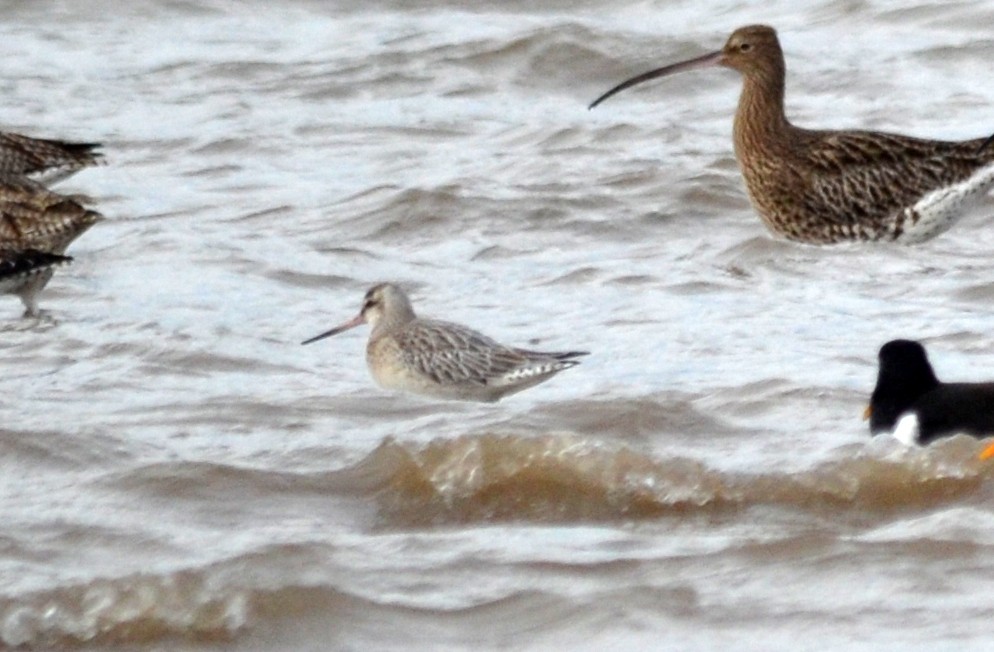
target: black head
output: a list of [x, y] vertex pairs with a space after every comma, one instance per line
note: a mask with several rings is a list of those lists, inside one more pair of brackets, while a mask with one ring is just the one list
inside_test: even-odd
[[877, 382], [871, 397], [870, 408], [870, 430], [875, 434], [892, 430], [898, 418], [911, 407], [922, 395], [938, 386], [939, 382], [928, 360], [924, 347], [918, 342], [907, 340], [893, 340], [883, 345], [879, 352], [879, 366]]

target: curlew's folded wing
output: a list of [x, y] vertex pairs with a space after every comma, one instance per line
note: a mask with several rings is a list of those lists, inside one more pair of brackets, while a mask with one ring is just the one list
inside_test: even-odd
[[829, 134], [822, 132], [805, 132], [812, 138], [803, 149], [810, 170], [804, 179], [807, 191], [802, 201], [808, 211], [829, 205], [842, 208], [834, 216], [854, 225], [883, 221], [904, 209], [912, 207], [925, 196], [939, 189], [969, 180], [975, 173], [994, 163], [994, 148], [983, 148], [984, 139], [956, 142], [923, 140], [894, 134], [859, 131], [842, 131]]

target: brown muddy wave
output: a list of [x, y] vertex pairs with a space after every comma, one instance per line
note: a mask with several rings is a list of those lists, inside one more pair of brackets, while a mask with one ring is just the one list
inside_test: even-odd
[[[357, 630], [368, 640], [388, 645], [413, 631], [438, 628], [438, 618], [462, 617], [483, 627], [482, 638], [493, 637], [505, 643], [522, 626], [519, 636], [527, 637], [530, 628], [574, 623], [589, 616], [589, 605], [539, 591], [522, 591], [492, 600], [445, 609], [412, 607], [353, 594], [325, 583], [265, 580], [258, 569], [284, 552], [276, 548], [265, 555], [251, 555], [211, 568], [160, 575], [137, 575], [60, 588], [13, 600], [0, 598], [0, 649], [143, 649], [147, 646], [161, 646], [171, 650], [226, 649], [251, 635], [257, 649], [350, 649]], [[694, 596], [682, 591], [662, 591], [664, 598], [685, 602]], [[307, 647], [317, 638], [326, 648]], [[507, 634], [507, 623], [514, 623], [512, 634]]]
[[902, 511], [919, 511], [955, 502], [983, 502], [992, 498], [984, 481], [994, 470], [976, 459], [982, 443], [965, 436], [945, 440], [926, 449], [908, 449], [880, 440], [881, 445], [853, 444], [837, 448], [831, 457], [804, 469], [789, 468], [747, 472], [722, 469], [716, 454], [714, 464], [684, 456], [672, 456], [566, 432], [538, 434], [484, 432], [415, 443], [388, 437], [358, 462], [336, 471], [298, 473], [186, 461], [150, 464], [101, 481], [103, 486], [142, 495], [151, 504], [189, 503], [190, 510], [202, 503], [236, 506], [247, 501], [266, 502], [297, 498], [374, 507], [377, 528], [414, 528], [438, 525], [518, 521], [535, 523], [608, 522], [715, 514], [731, 515], [755, 508], [798, 511], [817, 516], [860, 519], [868, 515]]
[[183, 572], [169, 575], [134, 575], [116, 579], [97, 580], [14, 598], [0, 598], [0, 646], [19, 647], [23, 646], [72, 648], [82, 643], [99, 644], [142, 643], [177, 637], [203, 641], [228, 639], [245, 624], [248, 610], [247, 594], [241, 591], [218, 591], [213, 589], [203, 574], [198, 572]]
[[858, 513], [928, 508], [981, 493], [982, 479], [992, 471], [976, 461], [977, 442], [968, 438], [956, 438], [926, 451], [844, 447], [841, 458], [829, 460], [803, 472], [744, 473], [723, 471], [697, 460], [680, 457], [662, 459], [625, 447], [595, 442], [570, 434], [522, 435], [490, 433], [435, 440], [425, 445], [411, 445], [388, 439], [357, 465], [340, 473], [339, 481], [355, 474], [373, 492], [385, 527], [414, 527], [438, 524], [516, 520], [542, 522], [631, 520], [767, 507], [830, 513], [843, 509]]
[[[623, 522], [648, 519], [751, 518], [756, 511], [806, 514], [839, 522], [877, 521], [881, 515], [990, 501], [990, 467], [975, 460], [981, 444], [967, 437], [952, 438], [925, 450], [858, 444], [839, 447], [832, 458], [802, 471], [731, 472], [700, 460], [639, 451], [629, 445], [604, 443], [573, 433], [481, 433], [414, 443], [387, 438], [359, 462], [331, 472], [289, 473], [217, 464], [174, 462], [149, 465], [107, 477], [98, 484], [174, 504], [192, 500], [224, 505], [228, 501], [258, 504], [262, 496], [287, 498], [306, 495], [323, 502], [345, 499], [375, 506], [374, 528], [382, 531], [454, 524]], [[208, 564], [81, 580], [50, 589], [0, 597], [0, 647], [87, 648], [168, 642], [175, 649], [226, 644], [252, 630], [254, 636], [285, 642], [301, 627], [333, 632], [337, 626], [365, 622], [374, 638], [380, 625], [436, 618], [437, 609], [415, 609], [351, 592], [342, 585], [342, 569], [316, 572], [339, 552], [340, 542], [322, 537], [266, 546]], [[534, 609], [535, 597], [513, 592], [502, 599], [458, 608], [469, 616], [513, 612], [516, 619]], [[544, 595], [536, 601], [551, 611], [545, 615], [554, 620], [579, 608]]]
[[303, 581], [276, 582], [264, 576], [267, 565], [286, 550], [279, 548], [265, 554], [244, 556], [213, 567], [162, 574], [140, 574], [111, 579], [100, 579], [12, 599], [0, 599], [0, 649], [91, 649], [108, 647], [114, 649], [153, 644], [166, 644], [171, 649], [204, 649], [204, 645], [224, 647], [250, 630], [265, 638], [267, 632], [277, 638], [276, 650], [306, 621], [330, 634], [363, 615], [377, 614], [383, 620], [393, 620], [407, 612], [417, 611], [380, 603], [324, 585], [311, 585]]

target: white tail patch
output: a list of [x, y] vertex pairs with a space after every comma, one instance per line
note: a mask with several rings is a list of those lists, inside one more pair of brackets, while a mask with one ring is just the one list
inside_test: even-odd
[[906, 414], [899, 419], [892, 433], [893, 437], [903, 444], [910, 447], [914, 447], [919, 445], [920, 428], [919, 420], [916, 414], [912, 412]]
[[553, 362], [529, 366], [519, 367], [502, 376], [488, 380], [488, 384], [495, 386], [512, 386], [535, 380], [539, 380], [568, 368], [575, 366], [578, 362], [570, 361], [557, 361]]
[[911, 207], [903, 210], [903, 219], [898, 220], [896, 227], [901, 232], [893, 240], [903, 244], [916, 244], [932, 238], [948, 229], [975, 206], [994, 184], [994, 162], [981, 168], [964, 181], [937, 189], [927, 194]]

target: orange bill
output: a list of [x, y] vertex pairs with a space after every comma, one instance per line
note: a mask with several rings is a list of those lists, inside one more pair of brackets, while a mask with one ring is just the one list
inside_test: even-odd
[[985, 448], [979, 455], [978, 458], [983, 461], [988, 459], [994, 456], [994, 442]]

